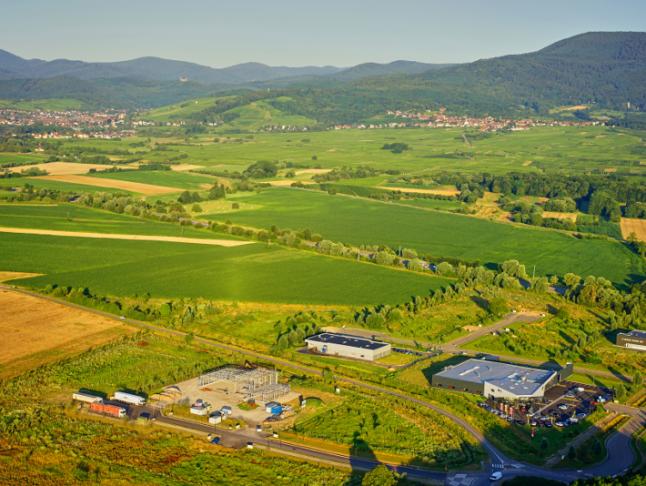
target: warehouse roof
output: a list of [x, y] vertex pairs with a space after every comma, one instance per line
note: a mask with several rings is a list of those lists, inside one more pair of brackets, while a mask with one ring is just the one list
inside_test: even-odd
[[344, 334], [330, 333], [325, 332], [320, 334], [309, 337], [306, 341], [310, 341], [322, 343], [328, 343], [347, 346], [357, 348], [375, 350], [389, 345], [388, 343], [376, 341], [370, 339], [347, 335]]
[[447, 378], [475, 383], [487, 383], [519, 396], [532, 395], [555, 374], [555, 371], [534, 368], [480, 359], [469, 359], [459, 364], [444, 370], [437, 375]]

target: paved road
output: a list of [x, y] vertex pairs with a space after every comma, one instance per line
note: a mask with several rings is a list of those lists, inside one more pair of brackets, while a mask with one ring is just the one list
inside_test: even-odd
[[[506, 477], [518, 475], [529, 475], [569, 482], [592, 475], [608, 475], [621, 474], [635, 459], [634, 452], [631, 446], [628, 425], [632, 428], [643, 424], [643, 410], [630, 407], [634, 416], [622, 430], [610, 436], [608, 440], [608, 456], [604, 462], [598, 465], [579, 471], [562, 470], [556, 471], [512, 460], [499, 451], [482, 433], [463, 419], [436, 405], [416, 397], [410, 396], [400, 391], [342, 376], [336, 376], [336, 381], [371, 391], [385, 394], [411, 402], [430, 409], [446, 417], [463, 428], [477, 439], [490, 456], [492, 463], [498, 468], [504, 468]], [[27, 290], [0, 284], [0, 288], [19, 292], [106, 317], [116, 319], [130, 325], [160, 333], [181, 337], [185, 337], [188, 333], [145, 322], [124, 318], [120, 319], [112, 314], [71, 303], [66, 301]], [[231, 345], [200, 337], [195, 337], [194, 341], [206, 346], [249, 356], [282, 367], [313, 375], [322, 376], [322, 371], [318, 369]], [[476, 473], [471, 471], [462, 473], [473, 480], [472, 485], [483, 484], [489, 471]], [[300, 447], [299, 452], [314, 460], [320, 459], [319, 455], [324, 453]], [[368, 468], [375, 464], [358, 458], [357, 467], [364, 466]], [[354, 465], [354, 458], [345, 458]], [[491, 464], [486, 468], [491, 471]]]
[[529, 323], [535, 322], [541, 319], [542, 315], [537, 312], [522, 312], [518, 313], [509, 313], [500, 320], [492, 324], [481, 327], [464, 336], [459, 337], [445, 344], [438, 346], [446, 352], [454, 352], [459, 351], [459, 347], [464, 345], [490, 333], [507, 327], [518, 322]]

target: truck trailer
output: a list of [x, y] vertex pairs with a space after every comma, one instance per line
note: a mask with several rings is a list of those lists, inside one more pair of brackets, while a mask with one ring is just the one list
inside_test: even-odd
[[89, 410], [94, 413], [105, 415], [107, 415], [118, 418], [124, 418], [126, 415], [126, 409], [122, 407], [116, 405], [100, 403], [90, 403]]
[[103, 403], [103, 398], [99, 396], [90, 394], [88, 393], [80, 391], [72, 394], [72, 399], [78, 401], [86, 403]]
[[122, 402], [134, 405], [138, 405], [140, 406], [146, 404], [146, 399], [142, 396], [120, 391], [116, 391], [114, 397], [114, 399]]

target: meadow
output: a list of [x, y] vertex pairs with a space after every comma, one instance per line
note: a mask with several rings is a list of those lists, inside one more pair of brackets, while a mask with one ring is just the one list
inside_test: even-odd
[[371, 398], [349, 394], [341, 404], [324, 408], [315, 415], [296, 421], [293, 430], [295, 434], [310, 438], [321, 439], [346, 446], [351, 454], [371, 457], [380, 451], [403, 456], [412, 463], [426, 465], [458, 465], [471, 463], [477, 453], [472, 441], [465, 433], [448, 420], [433, 411], [401, 404], [391, 399], [379, 398], [378, 402]]
[[255, 205], [255, 209], [233, 211], [204, 217], [220, 221], [229, 220], [238, 224], [266, 228], [273, 226], [298, 230], [308, 228], [328, 239], [356, 245], [367, 244], [384, 244], [396, 249], [400, 247], [412, 248], [436, 258], [448, 257], [484, 263], [500, 263], [509, 259], [517, 259], [527, 266], [530, 273], [536, 265], [536, 274], [562, 274], [572, 272], [582, 275], [604, 276], [617, 283], [624, 282], [635, 276], [643, 273], [643, 264], [637, 255], [618, 242], [600, 239], [578, 239], [566, 233], [489, 221], [472, 217], [404, 206], [394, 203], [388, 203], [306, 190], [274, 188], [253, 195], [237, 194], [236, 200]]
[[308, 252], [256, 244], [233, 248], [209, 247], [176, 243], [110, 240], [18, 234], [1, 234], [0, 239], [0, 266], [3, 270], [42, 273], [47, 275], [19, 281], [24, 285], [39, 287], [52, 284], [87, 287], [99, 293], [124, 296], [150, 294], [154, 297], [203, 297], [217, 300], [314, 304], [398, 303], [414, 295], [427, 294], [429, 289], [444, 286], [447, 282], [442, 279], [360, 262], [323, 256]]

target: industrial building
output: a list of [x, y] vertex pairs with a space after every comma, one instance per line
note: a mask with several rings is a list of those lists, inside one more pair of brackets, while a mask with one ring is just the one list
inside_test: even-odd
[[283, 384], [278, 382], [279, 372], [273, 369], [263, 368], [247, 368], [235, 366], [226, 366], [202, 375], [198, 377], [198, 385], [200, 388], [211, 385], [215, 388], [221, 389], [228, 395], [238, 394], [245, 400], [256, 400], [264, 402], [274, 400], [289, 393], [290, 389], [289, 384]]
[[312, 336], [306, 339], [308, 350], [321, 354], [373, 361], [374, 361], [390, 354], [392, 349], [390, 344], [365, 338], [341, 334], [325, 332], [317, 335]]
[[631, 349], [634, 349], [642, 351], [646, 351], [646, 331], [633, 330], [626, 333], [618, 333], [616, 343], [619, 346]]
[[557, 382], [560, 376], [557, 371], [533, 368], [494, 361], [490, 361], [479, 359], [469, 359], [459, 364], [448, 367], [432, 376], [432, 382], [434, 386], [480, 394], [486, 397], [513, 400], [539, 399], [543, 397], [547, 388]]

